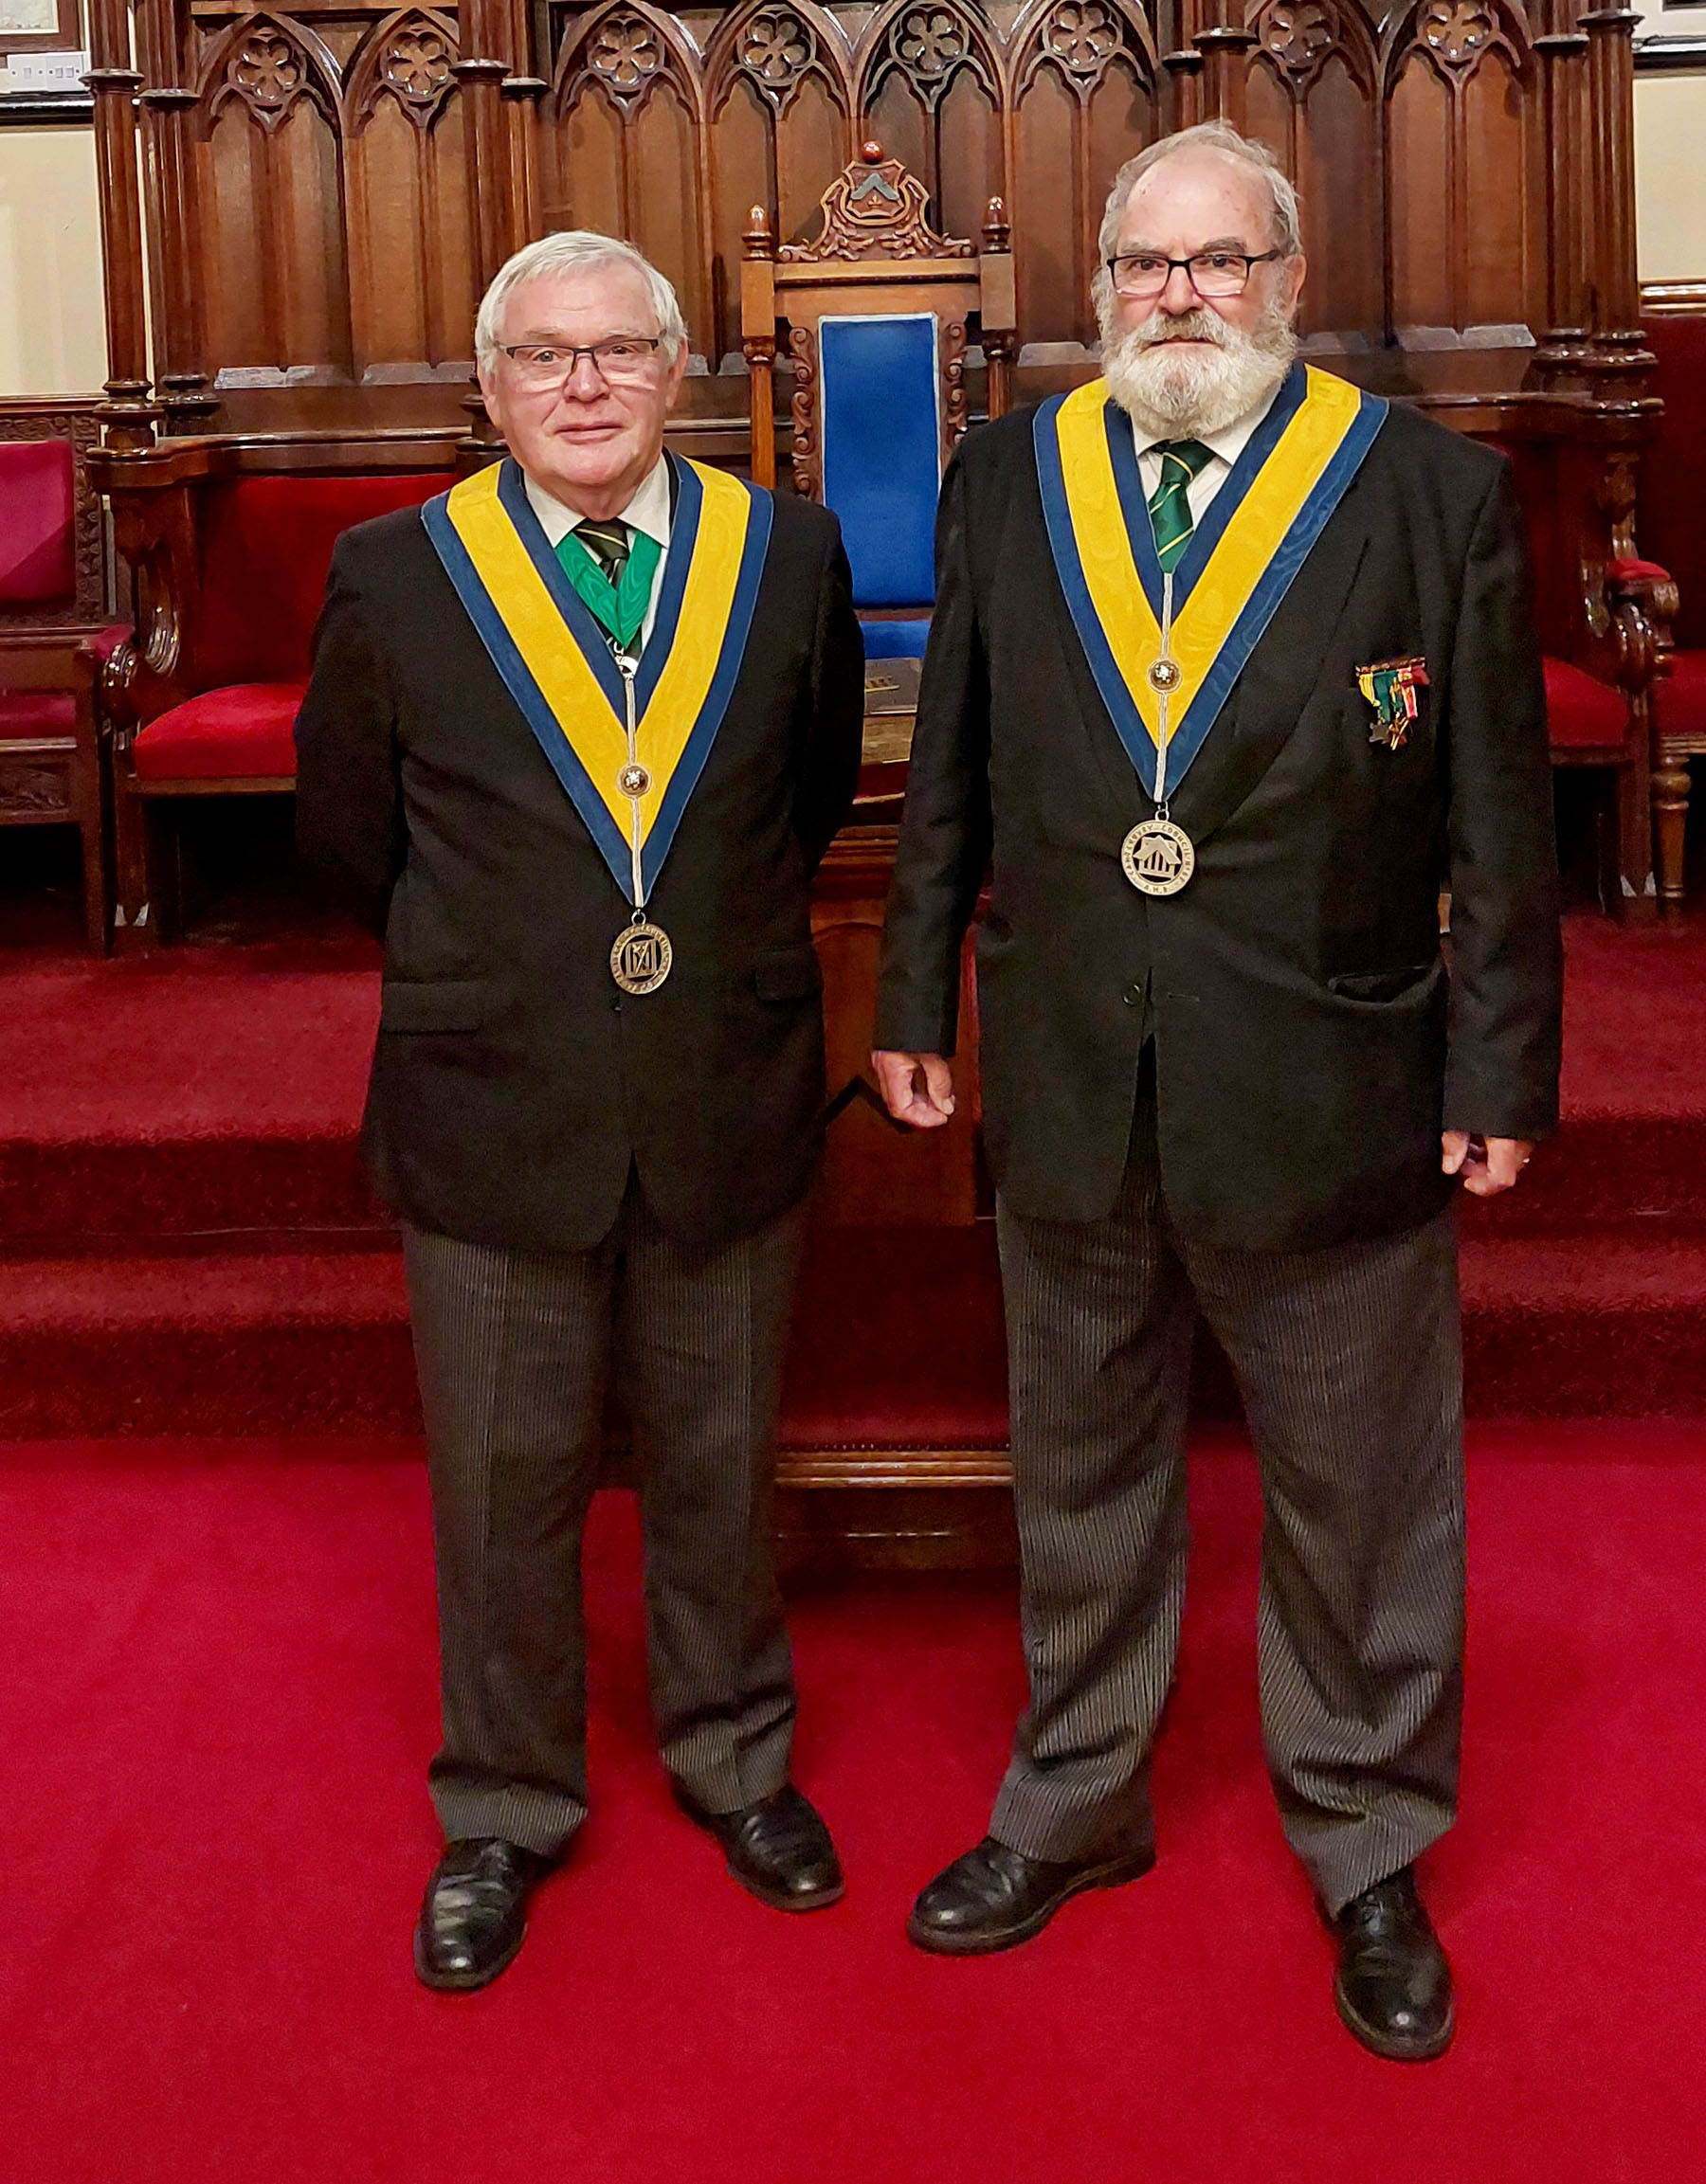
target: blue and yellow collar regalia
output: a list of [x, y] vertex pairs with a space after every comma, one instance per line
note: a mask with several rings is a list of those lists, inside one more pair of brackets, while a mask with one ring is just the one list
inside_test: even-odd
[[[1380, 430], [1388, 406], [1334, 375], [1296, 365], [1199, 523], [1173, 575], [1171, 653], [1181, 674], [1169, 701], [1167, 783], [1175, 789], [1207, 735], [1233, 685]], [[1160, 707], [1148, 672], [1161, 653], [1164, 586], [1130, 421], [1098, 379], [1042, 405], [1034, 419], [1034, 443], [1045, 522], [1062, 589], [1098, 687], [1146, 791], [1154, 795]]]
[[[560, 566], [530, 504], [519, 466], [509, 457], [424, 505], [426, 531], [486, 650], [626, 895], [632, 896], [631, 798], [621, 785], [627, 760], [626, 692], [608, 641]], [[650, 785], [640, 801], [643, 901], [655, 885], [726, 713], [747, 644], [771, 527], [771, 496], [731, 476], [671, 455], [676, 506], [652, 628], [633, 680], [640, 746]]]

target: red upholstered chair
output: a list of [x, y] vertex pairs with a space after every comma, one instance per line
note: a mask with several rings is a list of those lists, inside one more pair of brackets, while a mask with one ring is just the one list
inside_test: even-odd
[[[295, 787], [294, 722], [310, 669], [313, 633], [336, 541], [343, 531], [370, 518], [420, 503], [454, 481], [453, 472], [383, 475], [216, 475], [194, 478], [193, 490], [163, 496], [155, 555], [168, 573], [153, 605], [169, 632], [170, 673], [149, 672], [147, 660], [127, 662], [131, 717], [117, 769], [120, 915], [144, 939], [171, 939], [178, 920], [181, 875], [173, 815], [186, 799], [289, 793]], [[147, 588], [148, 553], [125, 547]]]
[[1638, 917], [1655, 914], [1650, 793], [1648, 695], [1655, 667], [1655, 635], [1637, 600], [1622, 591], [1607, 570], [1615, 550], [1611, 501], [1602, 452], [1578, 435], [1570, 403], [1525, 404], [1500, 422], [1491, 439], [1509, 458], [1526, 525], [1534, 575], [1534, 605], [1543, 656], [1552, 760], [1560, 768], [1588, 769], [1599, 775], [1595, 844], [1599, 895], [1609, 913]]
[[109, 937], [111, 898], [102, 722], [95, 697], [99, 672], [125, 633], [107, 611], [102, 516], [84, 460], [97, 430], [95, 398], [0, 403], [0, 824], [76, 824], [82, 839], [85, 926], [91, 947], [104, 950]]
[[1669, 915], [1680, 912], [1684, 892], [1684, 839], [1691, 785], [1689, 759], [1706, 756], [1706, 314], [1653, 316], [1643, 326], [1659, 365], [1655, 389], [1665, 404], [1659, 440], [1642, 464], [1638, 505], [1638, 536], [1646, 561], [1621, 565], [1618, 573], [1629, 588], [1640, 593], [1658, 630], [1661, 677], [1653, 695], [1653, 786], [1660, 900]]

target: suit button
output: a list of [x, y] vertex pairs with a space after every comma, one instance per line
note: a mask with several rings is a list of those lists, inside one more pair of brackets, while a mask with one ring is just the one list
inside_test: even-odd
[[610, 1004], [613, 1013], [622, 1014], [622, 1002], [620, 999], [613, 998]]
[[1140, 1005], [1144, 998], [1144, 988], [1141, 984], [1134, 983], [1127, 985], [1121, 997], [1128, 1007]]

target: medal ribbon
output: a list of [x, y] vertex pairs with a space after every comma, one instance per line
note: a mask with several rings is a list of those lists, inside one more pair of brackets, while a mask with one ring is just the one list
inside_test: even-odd
[[423, 506], [425, 528], [490, 658], [628, 900], [638, 908], [654, 888], [725, 714], [745, 653], [771, 532], [771, 496], [730, 475], [670, 455], [678, 497], [652, 633], [632, 680], [640, 749], [651, 784], [639, 802], [641, 885], [635, 889], [630, 831], [636, 805], [619, 784], [628, 757], [626, 689], [604, 633], [561, 568], [527, 499], [520, 470], [512, 458], [481, 471]]
[[[1168, 789], [1176, 790], [1200, 750], [1240, 673], [1363, 461], [1387, 415], [1387, 404], [1314, 367], [1297, 365], [1202, 518], [1171, 575], [1172, 613], [1168, 650], [1180, 674], [1168, 700]], [[1148, 673], [1161, 654], [1164, 577], [1141, 485], [1132, 425], [1099, 379], [1043, 404], [1035, 415], [1033, 436], [1044, 512], [1058, 576], [1097, 686], [1146, 791], [1156, 795], [1162, 708]]]

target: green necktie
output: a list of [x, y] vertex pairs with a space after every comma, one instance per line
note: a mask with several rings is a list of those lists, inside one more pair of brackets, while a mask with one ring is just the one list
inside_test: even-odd
[[618, 519], [607, 522], [583, 521], [560, 540], [555, 551], [560, 564], [578, 594], [620, 651], [631, 652], [642, 630], [662, 549], [654, 538]]
[[1195, 478], [1213, 459], [1213, 451], [1199, 442], [1188, 440], [1158, 443], [1155, 450], [1161, 458], [1161, 479], [1148, 503], [1159, 562], [1164, 574], [1172, 574], [1183, 557], [1194, 531], [1194, 519], [1189, 506], [1189, 488]]

